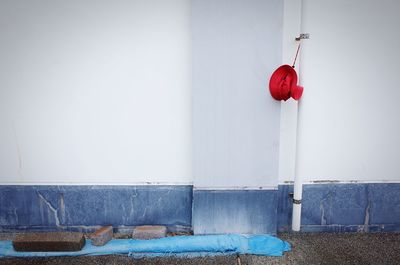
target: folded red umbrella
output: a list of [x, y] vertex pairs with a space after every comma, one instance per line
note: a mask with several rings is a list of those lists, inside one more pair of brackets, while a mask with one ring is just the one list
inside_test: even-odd
[[292, 66], [288, 65], [283, 65], [276, 69], [272, 76], [271, 75], [269, 86], [271, 95], [274, 99], [278, 100], [282, 100], [286, 101], [291, 97], [296, 100], [299, 100], [302, 95], [303, 91], [303, 87], [297, 85], [298, 79], [297, 74], [295, 70]]

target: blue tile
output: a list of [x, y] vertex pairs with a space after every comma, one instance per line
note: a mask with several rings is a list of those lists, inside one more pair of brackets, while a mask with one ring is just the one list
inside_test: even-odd
[[[376, 184], [312, 184], [303, 186], [302, 223], [301, 231], [306, 232], [385, 232], [400, 231], [400, 184], [396, 183], [384, 184], [380, 183]], [[290, 231], [291, 227], [291, 210], [292, 212], [291, 199], [286, 195], [293, 190], [293, 185], [279, 185], [278, 220], [278, 231], [283, 232]]]
[[366, 211], [368, 203], [368, 186], [355, 184], [318, 184], [314, 185], [304, 185], [303, 190], [302, 219], [302, 224], [307, 225], [343, 225], [364, 224]]
[[400, 184], [370, 184], [370, 200], [371, 204], [370, 215], [370, 224], [400, 224]]
[[[193, 202], [193, 224], [196, 233], [201, 234], [236, 232], [243, 233], [263, 233], [274, 234], [278, 231], [290, 231], [292, 208], [292, 203], [289, 193], [293, 191], [293, 185], [281, 185], [277, 190], [195, 191], [193, 196], [192, 186], [152, 186], [0, 186], [0, 231], [25, 230], [66, 230], [91, 231], [95, 226], [111, 224], [119, 229], [127, 229], [131, 226], [146, 224], [165, 224], [171, 230], [190, 230], [192, 222], [192, 200]], [[400, 231], [400, 184], [387, 183], [389, 184], [326, 184], [304, 185], [302, 215], [302, 231], [307, 232], [385, 232]]]
[[229, 191], [213, 190], [194, 190], [193, 218], [193, 229], [196, 234], [211, 234], [232, 233], [255, 234], [276, 234], [277, 202], [277, 190], [233, 190]]
[[0, 225], [2, 229], [65, 229], [69, 227], [86, 227], [110, 224], [114, 226], [133, 226], [147, 224], [160, 224], [168, 226], [170, 230], [179, 229], [190, 229], [191, 225], [192, 191], [192, 186], [159, 186], [148, 185], [144, 186], [0, 186]]
[[290, 193], [293, 193], [293, 185], [280, 185], [278, 188], [278, 201], [277, 222], [277, 228], [278, 232], [281, 232], [290, 231], [291, 227], [293, 203], [292, 202], [292, 197], [289, 196]]

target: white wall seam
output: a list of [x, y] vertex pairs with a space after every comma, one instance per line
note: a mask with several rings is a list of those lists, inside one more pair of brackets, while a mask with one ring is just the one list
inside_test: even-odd
[[[348, 180], [344, 181], [305, 181], [304, 180], [303, 185], [318, 185], [323, 184], [327, 185], [342, 184], [375, 184], [373, 183], [380, 184], [391, 184], [400, 183], [400, 180]], [[291, 185], [295, 184], [291, 181], [287, 181], [289, 182], [284, 182], [278, 184], [280, 185]]]
[[39, 181], [37, 182], [0, 182], [0, 186], [32, 186], [36, 185], [41, 186], [77, 186], [81, 185], [96, 186], [108, 185], [123, 186], [143, 186], [147, 185], [152, 186], [152, 185], [157, 186], [193, 186], [193, 182], [45, 182]]
[[276, 186], [234, 186], [219, 187], [209, 186], [196, 186], [192, 189], [197, 190], [217, 190], [221, 191], [238, 190], [276, 190], [279, 188]]

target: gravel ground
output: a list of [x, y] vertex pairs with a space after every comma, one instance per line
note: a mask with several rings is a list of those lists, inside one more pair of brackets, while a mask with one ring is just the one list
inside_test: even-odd
[[[224, 256], [201, 258], [172, 258], [133, 259], [129, 257], [118, 255], [74, 257], [41, 258], [27, 259], [0, 259], [0, 265], [7, 265], [11, 264], [24, 265], [42, 264], [46, 265], [69, 264], [69, 265], [76, 264], [108, 264], [112, 265], [121, 264], [174, 264], [203, 265], [226, 264], [238, 265], [285, 264], [307, 265], [318, 264], [361, 264], [365, 265], [372, 264], [400, 264], [400, 233], [343, 234], [327, 234], [323, 233], [313, 234], [309, 233], [305, 234], [281, 234], [278, 236], [292, 244], [292, 251], [287, 253], [282, 257], [266, 257], [247, 255], [241, 255], [239, 258], [235, 256]], [[0, 235], [0, 239], [9, 239], [13, 235]]]
[[242, 264], [262, 265], [260, 264], [305, 264], [360, 264], [367, 265], [400, 264], [400, 233], [373, 233], [369, 234], [359, 233], [350, 233], [336, 234], [318, 233], [314, 234], [308, 233], [303, 234], [280, 234], [278, 237], [291, 243], [292, 247], [292, 251], [287, 253], [282, 257], [241, 256]]

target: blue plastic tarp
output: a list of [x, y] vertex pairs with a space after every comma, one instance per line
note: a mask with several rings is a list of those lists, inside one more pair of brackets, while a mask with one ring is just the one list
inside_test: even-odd
[[285, 251], [290, 251], [290, 244], [276, 237], [265, 235], [258, 235], [248, 236], [236, 234], [228, 234], [226, 235], [185, 236], [168, 237], [159, 239], [147, 240], [121, 239], [112, 240], [105, 245], [100, 247], [92, 245], [90, 240], [87, 240], [85, 246], [81, 251], [73, 252], [18, 252], [13, 249], [12, 241], [0, 241], [0, 257], [38, 257], [61, 256], [107, 255], [116, 254], [127, 254], [131, 256], [135, 256], [139, 255], [146, 256], [167, 256], [184, 253], [189, 254], [199, 253], [220, 254], [247, 254], [271, 256], [282, 256]]

